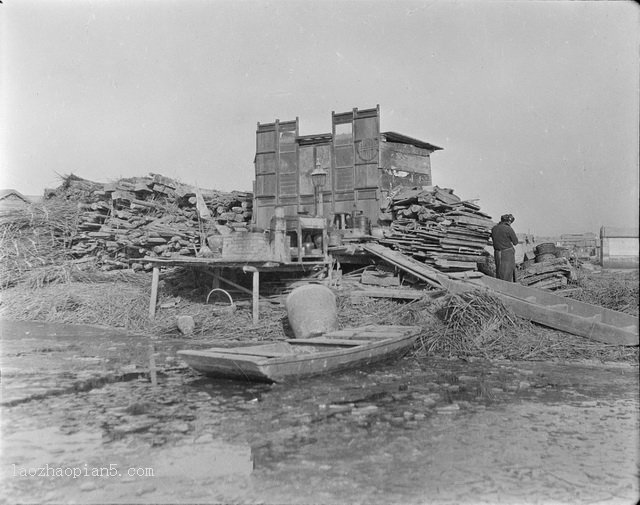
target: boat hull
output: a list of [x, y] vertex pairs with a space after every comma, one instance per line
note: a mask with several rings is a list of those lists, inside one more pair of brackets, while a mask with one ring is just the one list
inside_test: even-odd
[[546, 326], [608, 344], [634, 346], [639, 345], [638, 318], [632, 315], [574, 300], [541, 290], [512, 283], [489, 277], [483, 276], [482, 278], [465, 281], [465, 286], [472, 286], [488, 288], [492, 293], [496, 295], [519, 316]]
[[370, 243], [363, 246], [365, 250], [375, 255], [438, 288], [443, 288], [452, 293], [460, 293], [478, 289], [485, 289], [502, 300], [518, 316], [546, 326], [605, 343], [616, 345], [635, 346], [639, 345], [639, 328], [638, 317], [566, 298], [538, 289], [482, 275], [475, 272], [467, 278], [456, 279], [399, 252], [377, 244]]
[[274, 382], [289, 382], [312, 376], [332, 373], [359, 368], [395, 358], [406, 352], [419, 336], [421, 327], [385, 326], [374, 325], [328, 333], [320, 337], [309, 339], [299, 339], [258, 346], [177, 351], [179, 355], [194, 369], [209, 376], [230, 378], [244, 380]]

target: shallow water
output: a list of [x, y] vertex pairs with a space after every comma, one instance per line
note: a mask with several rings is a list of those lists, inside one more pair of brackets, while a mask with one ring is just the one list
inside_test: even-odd
[[[209, 379], [177, 366], [160, 373], [155, 387], [144, 374], [135, 380], [108, 382], [83, 390], [61, 393], [2, 407], [1, 494], [7, 502], [68, 503], [453, 503], [631, 503], [638, 495], [638, 374], [635, 368], [537, 363], [495, 363], [439, 359], [421, 360], [406, 358], [391, 364], [289, 384], [261, 384]], [[90, 351], [76, 336], [74, 356], [104, 358], [96, 349], [119, 348], [120, 337], [105, 340]], [[48, 475], [28, 475], [40, 469], [51, 470]], [[158, 355], [172, 358], [173, 346]], [[37, 363], [38, 352], [24, 356]], [[41, 343], [31, 342], [28, 348], [37, 350]]]

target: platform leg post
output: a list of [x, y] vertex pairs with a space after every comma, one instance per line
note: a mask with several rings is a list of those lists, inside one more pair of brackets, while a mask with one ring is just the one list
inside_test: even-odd
[[149, 311], [149, 318], [154, 319], [155, 317], [157, 300], [158, 296], [159, 272], [159, 267], [153, 267], [152, 276], [152, 281], [150, 302]]
[[257, 324], [259, 319], [259, 273], [258, 269], [252, 266], [243, 266], [243, 272], [247, 273], [251, 272], [253, 275], [252, 295], [253, 307], [253, 324]]
[[259, 318], [259, 271], [253, 271], [253, 323], [257, 325]]

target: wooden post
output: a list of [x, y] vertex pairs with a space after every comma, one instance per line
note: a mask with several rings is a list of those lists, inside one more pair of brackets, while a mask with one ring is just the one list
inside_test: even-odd
[[302, 228], [300, 219], [298, 217], [297, 222], [297, 236], [298, 258], [298, 262], [301, 263], [303, 262], [303, 243]]
[[249, 266], [244, 266], [243, 269], [244, 272], [252, 272], [253, 274], [252, 299], [253, 297], [253, 323], [257, 324], [259, 320], [259, 271], [255, 267]]
[[152, 386], [157, 386], [157, 377], [155, 357], [154, 352], [154, 348], [153, 344], [150, 344], [149, 349], [150, 354], [149, 361], [150, 378]]
[[213, 274], [212, 289], [216, 289], [220, 288], [220, 269], [216, 268], [214, 269], [213, 270]]
[[329, 240], [328, 237], [328, 233], [326, 221], [325, 219], [324, 224], [322, 231], [322, 249], [324, 260], [325, 263], [329, 263], [328, 244]]
[[155, 316], [158, 294], [159, 274], [159, 267], [155, 266], [154, 265], [152, 273], [152, 279], [151, 294], [149, 310], [149, 318], [154, 320]]
[[259, 273], [257, 270], [253, 272], [253, 320], [254, 324], [257, 324], [259, 319]]

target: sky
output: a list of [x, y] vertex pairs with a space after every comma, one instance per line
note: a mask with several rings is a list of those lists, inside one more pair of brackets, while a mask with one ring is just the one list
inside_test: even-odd
[[633, 1], [548, 1], [298, 0], [4, 0], [0, 7], [0, 186], [34, 196], [61, 183], [61, 176], [71, 173], [98, 183], [157, 173], [208, 189], [252, 191], [256, 123], [299, 118], [301, 135], [331, 132], [331, 113], [381, 106], [381, 131], [395, 131], [443, 147], [431, 155], [433, 184], [452, 189], [459, 198], [473, 200], [493, 218], [511, 212], [516, 232], [544, 235], [598, 232], [601, 226], [638, 227], [639, 145], [639, 7]]

